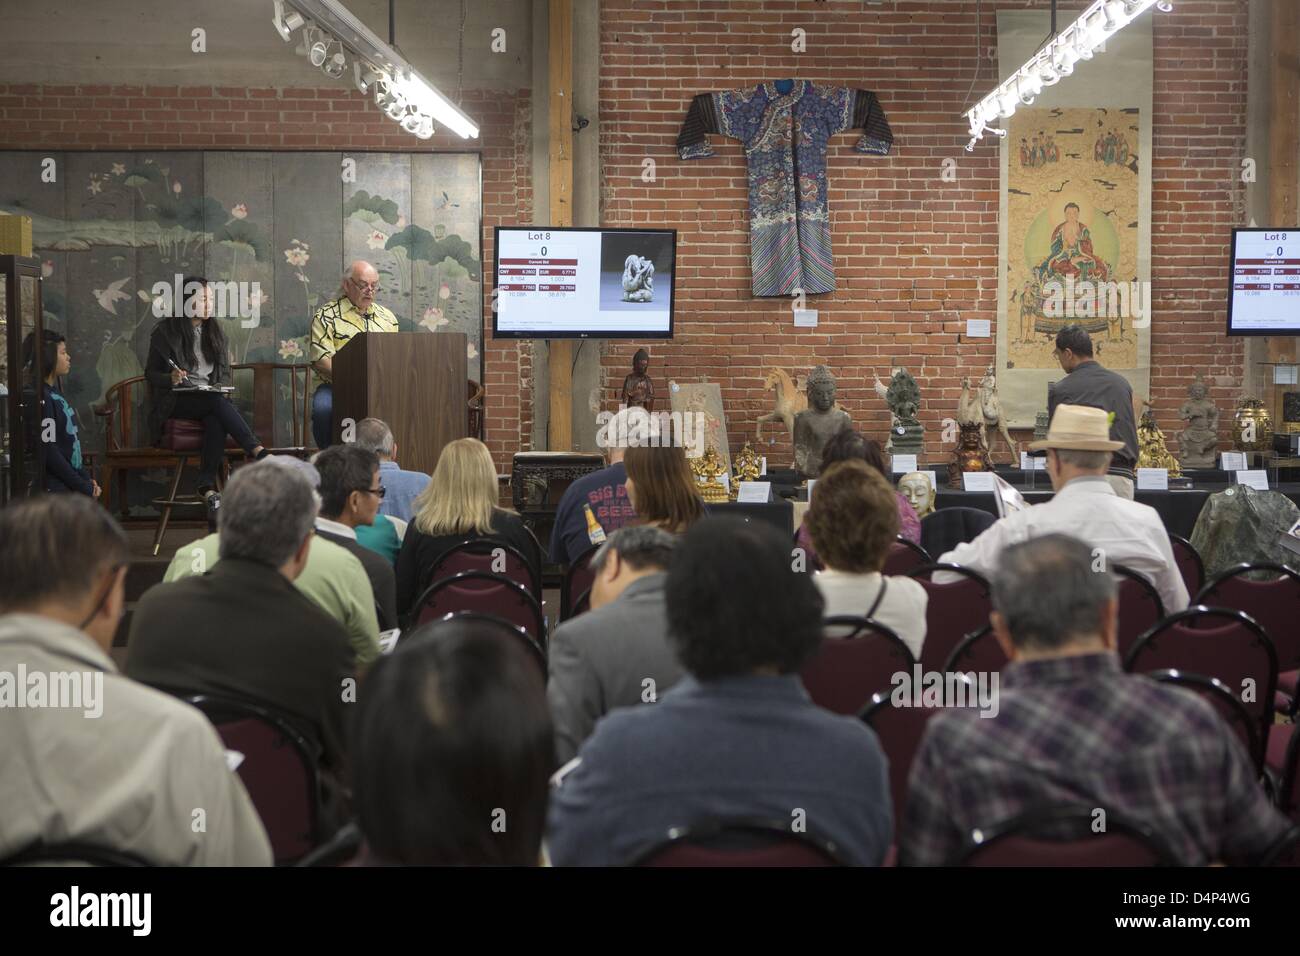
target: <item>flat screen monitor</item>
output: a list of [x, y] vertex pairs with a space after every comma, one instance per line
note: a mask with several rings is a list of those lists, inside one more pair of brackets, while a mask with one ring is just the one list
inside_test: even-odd
[[673, 333], [676, 230], [664, 229], [525, 227], [495, 227], [493, 336], [504, 338], [671, 338]]
[[1300, 228], [1233, 228], [1230, 268], [1231, 280], [1227, 316], [1228, 335], [1300, 335]]

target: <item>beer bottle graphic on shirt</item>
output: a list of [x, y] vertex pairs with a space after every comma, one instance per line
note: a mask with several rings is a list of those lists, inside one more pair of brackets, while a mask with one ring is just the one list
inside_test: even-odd
[[602, 527], [597, 520], [589, 504], [584, 504], [584, 510], [589, 540], [594, 546], [606, 542], [606, 535]]

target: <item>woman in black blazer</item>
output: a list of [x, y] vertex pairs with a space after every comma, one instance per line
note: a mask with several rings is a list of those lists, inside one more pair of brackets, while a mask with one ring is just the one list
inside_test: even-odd
[[198, 490], [205, 497], [214, 491], [217, 471], [222, 463], [227, 435], [232, 436], [251, 459], [261, 459], [268, 454], [230, 400], [221, 392], [176, 392], [176, 387], [231, 385], [232, 374], [226, 337], [219, 323], [213, 320], [213, 293], [204, 277], [185, 277], [186, 305], [181, 314], [161, 319], [152, 330], [145, 374], [148, 387], [148, 421], [154, 445], [161, 443], [164, 424], [169, 418], [199, 421], [205, 426], [200, 455]]

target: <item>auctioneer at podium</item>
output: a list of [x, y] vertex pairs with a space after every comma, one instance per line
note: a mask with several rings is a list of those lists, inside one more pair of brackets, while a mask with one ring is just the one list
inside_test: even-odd
[[431, 474], [446, 443], [467, 436], [466, 395], [467, 369], [467, 336], [460, 332], [362, 333], [355, 334], [336, 354], [333, 361], [334, 417], [333, 441], [339, 442], [346, 420], [356, 423], [369, 416], [381, 419], [389, 425], [397, 443], [402, 467]]

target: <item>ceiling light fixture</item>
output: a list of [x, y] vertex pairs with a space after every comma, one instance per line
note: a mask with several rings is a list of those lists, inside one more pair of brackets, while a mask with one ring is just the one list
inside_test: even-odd
[[[1059, 32], [1022, 67], [966, 112], [971, 135], [967, 150], [973, 150], [974, 145], [986, 132], [1005, 137], [1006, 132], [989, 126], [988, 121], [997, 115], [1006, 118], [1014, 114], [1017, 102], [1029, 105], [1045, 86], [1050, 86], [1074, 72], [1074, 63], [1080, 59], [1087, 60], [1116, 32], [1154, 5], [1163, 12], [1172, 11], [1171, 0], [1094, 0], [1069, 27]], [[295, 4], [301, 0], [288, 0]]]
[[[274, 11], [273, 22], [281, 37], [288, 42], [292, 30], [309, 22], [311, 26], [304, 30], [304, 52], [309, 54], [312, 63], [334, 77], [345, 74], [348, 55], [353, 59], [357, 88], [363, 93], [373, 92], [376, 104], [407, 130], [422, 138], [432, 137], [435, 122], [466, 139], [479, 137], [479, 126], [426, 79], [399, 53], [373, 33], [338, 0], [273, 0]], [[409, 125], [403, 121], [408, 113], [418, 118]], [[342, 49], [331, 58], [330, 53], [336, 42]], [[289, 27], [296, 17], [298, 26]], [[309, 40], [305, 34], [314, 30]]]

